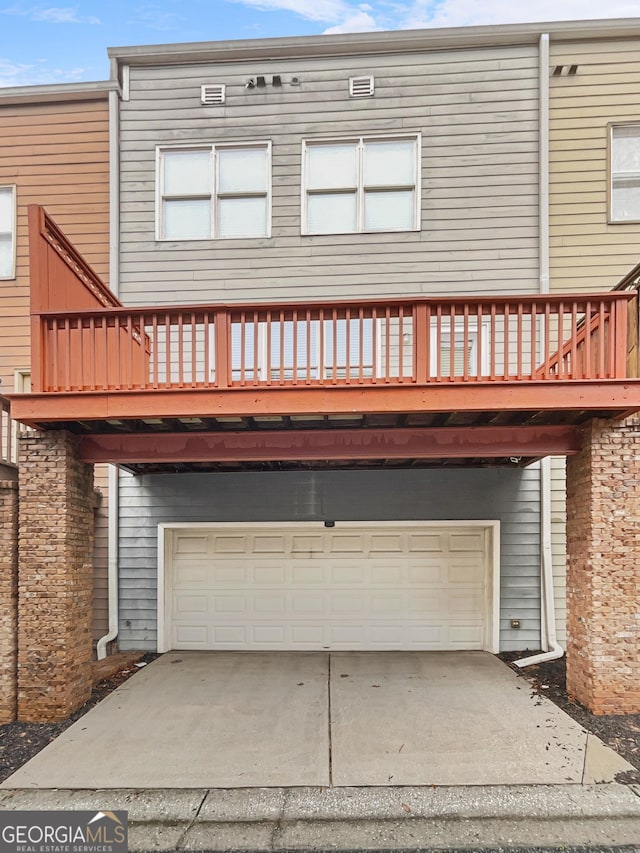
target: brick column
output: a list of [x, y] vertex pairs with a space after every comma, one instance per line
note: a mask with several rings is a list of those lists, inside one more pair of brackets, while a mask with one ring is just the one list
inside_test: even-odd
[[11, 722], [16, 719], [17, 681], [17, 578], [18, 556], [18, 483], [13, 481], [0, 480], [0, 725]]
[[20, 437], [20, 475], [18, 654], [18, 719], [24, 721], [57, 721], [65, 719], [88, 699], [91, 691], [91, 660], [93, 512], [94, 505], [93, 468], [78, 459], [74, 437], [66, 432], [54, 431]]
[[582, 452], [568, 458], [567, 469], [567, 691], [595, 714], [640, 714], [640, 418], [635, 416], [621, 423], [593, 419], [582, 431]]

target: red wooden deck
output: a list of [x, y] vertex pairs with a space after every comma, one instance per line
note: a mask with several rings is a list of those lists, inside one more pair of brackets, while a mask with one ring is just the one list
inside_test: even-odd
[[[377, 426], [496, 430], [494, 452], [488, 449], [490, 434], [468, 433], [468, 451], [491, 458], [504, 455], [508, 444], [530, 443], [531, 455], [573, 451], [573, 436], [536, 432], [536, 427], [575, 425], [593, 416], [617, 417], [640, 409], [640, 384], [637, 367], [637, 294], [616, 290], [594, 295], [534, 295], [341, 301], [335, 302], [123, 307], [77, 253], [41, 207], [30, 207], [32, 394], [12, 396], [12, 416], [37, 428], [61, 427], [99, 435], [122, 433], [120, 443], [91, 444], [95, 459], [121, 453], [123, 460], [137, 454], [127, 442], [129, 434], [274, 429], [297, 431], [319, 426], [333, 430], [335, 459], [344, 458], [340, 418], [364, 432]], [[242, 452], [248, 460], [270, 452], [274, 458], [314, 458], [312, 431], [304, 439], [290, 435], [290, 450], [245, 442]], [[377, 445], [392, 458], [402, 454], [388, 443], [409, 441], [409, 456], [420, 458], [416, 442], [453, 453], [451, 440], [422, 432], [420, 438], [397, 435]], [[228, 452], [203, 440], [190, 456], [230, 458]], [[377, 446], [371, 434], [352, 453], [361, 458]], [[175, 442], [157, 460], [189, 457]], [[460, 449], [463, 432], [455, 436], [457, 455], [469, 456]], [[513, 427], [526, 427], [516, 442]]]

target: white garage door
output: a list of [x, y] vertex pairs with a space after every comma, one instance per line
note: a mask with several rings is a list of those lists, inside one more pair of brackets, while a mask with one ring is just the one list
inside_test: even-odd
[[165, 539], [164, 581], [160, 598], [159, 649], [204, 650], [277, 649], [300, 650], [330, 649], [337, 650], [446, 650], [493, 649], [494, 597], [491, 590], [496, 581], [493, 570], [492, 529], [480, 526], [429, 526], [412, 523], [338, 524], [333, 529], [317, 524], [222, 525], [167, 529]]

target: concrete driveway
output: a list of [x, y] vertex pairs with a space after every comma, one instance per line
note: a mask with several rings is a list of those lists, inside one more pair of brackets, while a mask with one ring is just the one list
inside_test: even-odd
[[90, 711], [0, 787], [11, 788], [203, 788], [323, 786], [553, 784], [607, 781], [630, 766], [546, 699], [533, 695], [529, 684], [492, 655], [480, 652], [386, 653], [201, 653], [173, 652], [156, 660]]

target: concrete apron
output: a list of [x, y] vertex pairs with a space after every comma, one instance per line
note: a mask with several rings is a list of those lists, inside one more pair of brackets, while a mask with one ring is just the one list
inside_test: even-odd
[[631, 767], [552, 703], [532, 692], [529, 684], [490, 654], [480, 652], [198, 653], [181, 652], [164, 655], [116, 690], [0, 786], [5, 789], [188, 788], [258, 788], [310, 786], [371, 786], [585, 784], [610, 781]]

